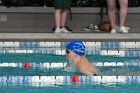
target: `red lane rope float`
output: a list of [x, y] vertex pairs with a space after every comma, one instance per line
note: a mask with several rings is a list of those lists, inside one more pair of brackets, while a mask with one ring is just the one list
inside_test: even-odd
[[24, 68], [30, 68], [31, 66], [29, 62], [24, 62], [23, 65]]
[[78, 85], [79, 83], [79, 76], [72, 76], [71, 79], [73, 85]]

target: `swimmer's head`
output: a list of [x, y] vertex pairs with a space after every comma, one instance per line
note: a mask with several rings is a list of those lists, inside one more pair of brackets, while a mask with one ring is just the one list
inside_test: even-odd
[[66, 48], [66, 53], [70, 52], [68, 51], [73, 51], [76, 55], [83, 56], [85, 55], [85, 47], [83, 43], [81, 42], [83, 41], [78, 40], [74, 40], [76, 41], [73, 41], [69, 43], [68, 44]]

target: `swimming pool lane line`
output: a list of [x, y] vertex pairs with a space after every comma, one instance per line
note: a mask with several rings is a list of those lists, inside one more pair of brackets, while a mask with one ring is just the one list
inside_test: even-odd
[[[97, 50], [91, 49], [92, 50], [87, 50], [86, 53], [86, 55], [92, 55], [107, 56], [122, 57], [140, 57], [140, 50], [120, 50], [122, 49], [118, 50], [118, 49], [113, 50], [115, 49], [109, 50], [103, 50], [105, 49], [101, 50]], [[25, 49], [12, 49], [14, 48], [10, 49], [9, 48], [7, 49], [2, 49], [4, 48], [0, 49], [0, 53], [3, 54], [14, 54], [12, 53], [16, 54], [14, 53], [18, 54], [20, 53], [27, 54], [25, 53], [32, 54], [50, 54], [61, 55], [65, 55], [65, 49], [54, 49], [56, 48], [52, 49], [33, 49], [35, 48], [31, 49], [30, 48], [28, 49], [29, 48]]]
[[[94, 66], [103, 67], [107, 67], [112, 66], [110, 67], [115, 67], [120, 66], [118, 67], [132, 66], [140, 66], [140, 62], [96, 62], [98, 63], [92, 62], [92, 64], [96, 65]], [[28, 64], [29, 64], [31, 68], [61, 68], [66, 67], [66, 63], [62, 63], [62, 62], [57, 63], [51, 62], [52, 63], [47, 62], [41, 63], [32, 63], [28, 62]], [[12, 62], [14, 63], [3, 62], [1, 64], [0, 62], [0, 67], [16, 67], [23, 68], [24, 66], [23, 67], [24, 63], [16, 63]]]
[[[10, 48], [8, 47], [19, 48], [35, 48], [44, 47], [51, 48], [49, 47], [54, 48], [58, 48], [62, 47], [60, 48], [65, 48], [67, 43], [69, 42], [52, 42], [54, 41], [49, 42], [41, 41], [39, 42], [35, 41], [37, 42], [33, 41], [26, 41], [28, 42], [24, 41], [20, 42], [16, 41], [8, 41], [10, 42], [4, 41], [0, 41], [0, 45], [1, 49], [3, 47], [7, 48], [6, 47]], [[122, 41], [118, 42], [90, 42], [86, 41], [88, 42], [83, 42], [87, 48], [98, 48], [96, 49], [101, 48], [140, 48], [140, 42], [137, 41], [133, 42], [122, 42], [124, 41], [120, 42]]]
[[[136, 83], [140, 84], [140, 76], [1, 76], [0, 79], [0, 84], [24, 84], [22, 85], [27, 84], [41, 84], [39, 83], [45, 84], [52, 85], [50, 84], [67, 85], [72, 85], [74, 83], [78, 83], [82, 85], [83, 84], [92, 84], [96, 83], [100, 84], [104, 83], [102, 84], [115, 83], [113, 84], [121, 83], [125, 84], [130, 83], [134, 84]], [[73, 78], [74, 78], [76, 77], [76, 78], [74, 81]]]

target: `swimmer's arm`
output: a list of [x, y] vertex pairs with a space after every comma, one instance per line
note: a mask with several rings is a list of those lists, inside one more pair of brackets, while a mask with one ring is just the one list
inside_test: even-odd
[[86, 71], [78, 71], [87, 76], [92, 76], [93, 74], [93, 73]]
[[100, 75], [99, 70], [98, 72], [95, 66], [92, 66], [86, 69], [85, 66], [86, 65], [77, 65], [77, 71], [78, 71], [84, 74], [84, 75], [91, 76], [95, 74], [96, 75]]
[[85, 72], [87, 73], [82, 73], [85, 74], [87, 76], [92, 76], [94, 74], [90, 72]]
[[92, 76], [93, 74], [93, 73], [87, 70], [81, 66], [79, 66], [78, 68], [77, 66], [77, 71], [78, 71], [83, 74], [87, 76]]

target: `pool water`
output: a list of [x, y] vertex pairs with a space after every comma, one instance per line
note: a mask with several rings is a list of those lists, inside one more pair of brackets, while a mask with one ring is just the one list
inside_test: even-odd
[[[61, 62], [66, 63], [66, 61], [65, 56], [56, 55], [38, 54], [1, 54], [0, 53], [1, 63], [6, 63], [4, 62], [11, 63], [20, 63], [29, 62], [31, 64], [34, 64], [34, 66], [32, 65], [31, 68], [27, 69], [26, 69], [22, 67], [1, 67], [0, 70], [0, 76], [2, 76], [7, 75], [5, 76], [12, 75], [30, 75], [32, 76], [37, 75], [41, 76], [39, 75], [55, 75], [59, 76], [66, 75], [75, 75], [73, 74], [83, 75], [81, 74], [76, 72], [70, 73], [72, 72], [67, 72], [63, 71], [63, 68], [44, 68], [39, 64], [48, 63], [59, 63], [57, 62], [63, 63]], [[133, 66], [129, 65], [131, 66], [99, 66], [97, 67], [100, 71], [102, 76], [103, 75], [136, 75], [140, 75], [139, 70], [140, 72], [140, 66]], [[125, 62], [129, 63], [136, 62], [134, 63], [138, 63], [140, 62], [140, 58], [136, 57], [134, 58], [122, 57], [104, 56], [96, 56], [88, 55], [85, 57], [87, 57], [89, 61], [94, 63], [103, 62], [101, 63], [108, 62], [116, 62], [116, 63], [120, 62], [125, 63]], [[60, 73], [57, 73], [58, 72]]]
[[[100, 76], [93, 76], [89, 77], [83, 76], [83, 74], [76, 72], [67, 72], [63, 71], [63, 67], [64, 68], [66, 63], [66, 59], [64, 55], [67, 42], [61, 42], [61, 44], [55, 43], [59, 46], [55, 46], [55, 44], [51, 45], [48, 47], [45, 46], [46, 43], [38, 42], [14, 42], [12, 47], [9, 45], [5, 45], [8, 43], [0, 43], [1, 48], [0, 51], [0, 93], [56, 93], [60, 93], [64, 92], [73, 93], [119, 93], [117, 92], [126, 93], [139, 93], [140, 89], [140, 46], [139, 42], [133, 43], [131, 44], [129, 41], [129, 47], [127, 47], [127, 43], [121, 42], [108, 43], [104, 42], [100, 44], [100, 48], [98, 46], [99, 42], [94, 44], [97, 46], [94, 50], [90, 43], [87, 44], [91, 47], [88, 47], [87, 52], [86, 58], [100, 70], [101, 74]], [[79, 82], [73, 83], [72, 81], [72, 77], [74, 76], [78, 76], [79, 80]], [[30, 63], [31, 67], [29, 68], [24, 68], [23, 65], [26, 62]], [[58, 67], [57, 68], [58, 64], [52, 65], [53, 63], [57, 63], [62, 64]], [[15, 65], [11, 65], [11, 63], [13, 64]], [[47, 66], [45, 65], [43, 64], [47, 64]]]

